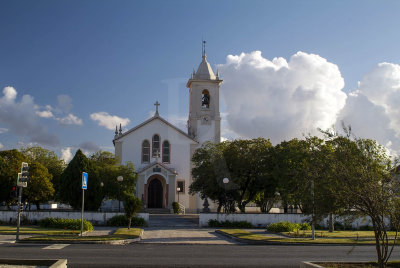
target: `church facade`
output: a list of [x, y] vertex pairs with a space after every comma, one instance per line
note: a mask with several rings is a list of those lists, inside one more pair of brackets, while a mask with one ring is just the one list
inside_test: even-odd
[[[181, 130], [160, 116], [158, 110], [159, 102], [155, 103], [156, 111], [153, 117], [125, 132], [116, 131], [113, 141], [116, 156], [124, 163], [130, 161], [134, 164], [138, 179], [136, 187], [136, 196], [141, 199], [146, 208], [165, 208], [172, 209], [172, 202], [178, 202], [184, 207], [187, 213], [198, 213], [203, 207], [203, 200], [197, 195], [189, 195], [189, 187], [192, 181], [191, 172], [192, 164], [191, 159], [194, 152], [205, 142], [210, 141], [216, 143], [220, 142], [220, 126], [221, 120], [219, 108], [219, 92], [222, 81], [217, 74], [215, 75], [207, 59], [203, 48], [202, 60], [196, 72], [193, 72], [186, 85], [189, 90], [189, 110], [187, 132]], [[213, 203], [209, 207], [213, 209]]]

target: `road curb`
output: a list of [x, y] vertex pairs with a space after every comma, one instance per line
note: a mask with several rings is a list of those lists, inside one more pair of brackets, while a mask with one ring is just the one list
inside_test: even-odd
[[140, 242], [142, 238], [143, 233], [143, 229], [140, 234], [137, 238], [129, 239], [114, 240], [98, 241], [84, 241], [64, 240], [57, 240], [53, 241], [43, 240], [36, 240], [32, 241], [30, 240], [26, 240], [14, 241], [14, 243], [33, 243], [54, 244], [104, 244], [117, 245], [121, 245], [135, 243]]

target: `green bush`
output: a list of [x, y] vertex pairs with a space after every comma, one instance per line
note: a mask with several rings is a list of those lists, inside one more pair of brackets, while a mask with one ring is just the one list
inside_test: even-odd
[[298, 229], [303, 230], [311, 230], [312, 228], [310, 224], [308, 223], [301, 223], [300, 226], [300, 228]]
[[172, 205], [174, 212], [174, 214], [178, 214], [181, 213], [181, 210], [178, 202], [173, 202]]
[[359, 226], [359, 230], [362, 231], [373, 231], [373, 227], [368, 225], [362, 225], [364, 226]]
[[293, 232], [299, 230], [301, 227], [301, 225], [297, 223], [283, 222], [277, 222], [279, 223], [274, 223], [270, 224], [266, 227], [267, 231], [272, 232], [277, 232], [275, 233], [282, 232]]
[[114, 216], [107, 221], [107, 226], [127, 226], [128, 224], [128, 220], [125, 215], [118, 215]]
[[[116, 215], [108, 220], [107, 223], [108, 226], [119, 226], [117, 227], [124, 226], [128, 226], [128, 220], [125, 215]], [[143, 227], [147, 226], [147, 225], [146, 221], [142, 218], [138, 217], [132, 217], [132, 220], [131, 225], [137, 227]]]
[[[74, 230], [80, 230], [81, 228], [81, 220], [79, 219], [73, 219], [53, 218], [46, 218], [39, 221], [39, 225], [42, 227], [49, 228], [67, 229]], [[83, 223], [83, 230], [86, 231], [91, 231], [93, 230], [93, 226], [91, 222], [84, 220]]]
[[221, 221], [221, 222], [217, 220], [209, 220], [208, 222], [208, 226], [211, 227], [216, 227], [235, 228], [254, 228], [254, 227], [250, 222], [244, 221], [232, 221], [234, 222], [228, 221]]

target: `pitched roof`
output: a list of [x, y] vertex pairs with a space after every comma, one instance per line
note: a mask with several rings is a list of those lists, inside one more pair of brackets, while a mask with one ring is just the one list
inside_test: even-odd
[[121, 135], [115, 138], [114, 137], [113, 143], [123, 137], [153, 121], [158, 119], [162, 122], [176, 131], [187, 138], [197, 143], [199, 142], [197, 141], [187, 134], [180, 129], [173, 125], [163, 118], [157, 113], [155, 113], [155, 115], [151, 118], [132, 128]]

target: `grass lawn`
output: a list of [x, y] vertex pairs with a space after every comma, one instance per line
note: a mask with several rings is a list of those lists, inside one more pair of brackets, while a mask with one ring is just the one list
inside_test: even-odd
[[313, 243], [336, 244], [369, 244], [374, 245], [375, 241], [372, 239], [365, 239], [359, 240], [351, 238], [341, 237], [336, 238], [332, 239], [334, 237], [328, 238], [321, 238], [313, 240], [309, 238], [283, 238], [270, 235], [266, 234], [265, 235], [261, 234], [255, 234], [251, 232], [240, 229], [220, 229], [219, 231], [237, 238], [244, 239], [249, 241], [253, 241], [271, 243], [302, 243], [308, 243], [313, 244]]
[[133, 239], [139, 237], [143, 229], [137, 228], [132, 228], [128, 230], [127, 228], [122, 228], [117, 230], [114, 234], [110, 235], [100, 236], [89, 236], [69, 235], [54, 235], [40, 236], [36, 236], [24, 239], [24, 241], [59, 241], [66, 242], [71, 241], [69, 242], [80, 241], [105, 241], [120, 240]]
[[[81, 232], [78, 230], [58, 229], [50, 228], [44, 228], [36, 226], [21, 226], [20, 229], [19, 233], [22, 234], [33, 234], [54, 235], [63, 235], [74, 234], [78, 234]], [[6, 235], [5, 234], [15, 235], [16, 233], [17, 227], [15, 226], [0, 226], [0, 234]]]
[[[374, 232], [372, 231], [335, 231], [331, 233], [327, 230], [317, 230], [316, 229], [315, 234], [317, 238], [370, 238], [374, 238]], [[301, 230], [298, 232], [283, 232], [281, 233], [288, 236], [297, 237], [311, 237], [312, 231], [310, 230]], [[396, 232], [390, 231], [389, 230], [388, 235], [390, 237], [394, 237]]]
[[[312, 263], [317, 264], [327, 268], [373, 268], [378, 267], [378, 266], [377, 262], [362, 262], [358, 263], [356, 262], [350, 263], [330, 262], [314, 262]], [[387, 267], [400, 267], [400, 261], [389, 261], [387, 265]]]

